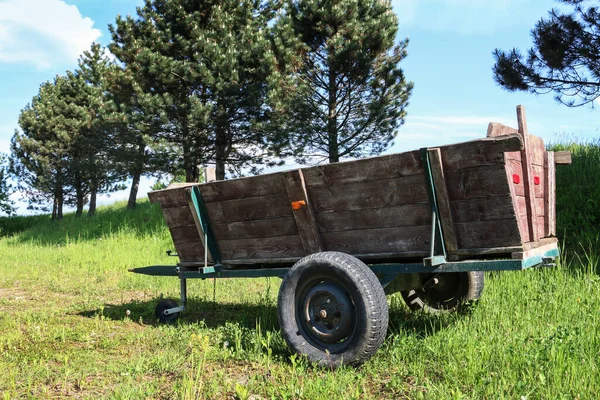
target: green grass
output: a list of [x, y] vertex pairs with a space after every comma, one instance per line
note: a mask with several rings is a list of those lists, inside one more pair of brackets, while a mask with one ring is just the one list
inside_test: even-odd
[[134, 212], [125, 211], [123, 203], [100, 209], [95, 219], [67, 217], [56, 224], [43, 217], [0, 219], [0, 227], [9, 235], [0, 241], [0, 381], [0, 399], [57, 397], [137, 399], [251, 398], [298, 399], [484, 399], [593, 399], [600, 390], [600, 309], [599, 244], [597, 223], [600, 212], [594, 203], [600, 201], [600, 147], [572, 145], [574, 165], [558, 169], [559, 231], [567, 249], [558, 268], [487, 274], [483, 300], [461, 314], [437, 316], [409, 312], [398, 295], [390, 296], [390, 328], [382, 349], [364, 366], [331, 371], [306, 364], [305, 360], [289, 352], [277, 328], [276, 299], [280, 279], [220, 280], [216, 282], [216, 303], [213, 299], [214, 281], [195, 280], [189, 283], [190, 306], [175, 326], [157, 326], [153, 309], [161, 297], [178, 298], [178, 279], [150, 277], [128, 273], [129, 268], [155, 264], [173, 264], [177, 261], [163, 253], [173, 245], [158, 208], [144, 201]]

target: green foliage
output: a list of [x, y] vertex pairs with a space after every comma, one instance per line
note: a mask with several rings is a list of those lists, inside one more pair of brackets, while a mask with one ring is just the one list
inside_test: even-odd
[[286, 3], [286, 12], [277, 22], [277, 34], [284, 47], [295, 48], [300, 58], [301, 65], [298, 71], [299, 88], [289, 101], [289, 121], [285, 125], [292, 133], [291, 142], [298, 147], [294, 153], [302, 161], [306, 156], [328, 158], [330, 162], [335, 162], [344, 157], [358, 157], [378, 154], [389, 147], [396, 134], [396, 129], [404, 123], [405, 109], [414, 84], [406, 82], [399, 64], [406, 56], [407, 40], [394, 44], [398, 29], [398, 18], [393, 12], [391, 2], [386, 0], [347, 0], [324, 2], [313, 0], [291, 0]]
[[7, 159], [5, 155], [0, 153], [0, 213], [3, 213], [9, 215], [14, 212], [13, 203], [10, 199], [11, 190], [11, 186], [8, 182], [8, 170]]
[[124, 74], [130, 79], [136, 91], [136, 100], [140, 109], [157, 111], [162, 118], [161, 129], [153, 133], [155, 142], [163, 140], [176, 149], [177, 159], [171, 160], [172, 164], [186, 170], [186, 181], [198, 181], [198, 165], [212, 163], [217, 164], [217, 178], [224, 179], [226, 163], [235, 169], [262, 161], [268, 156], [269, 130], [264, 126], [268, 118], [269, 107], [265, 107], [268, 89], [267, 80], [273, 80], [276, 59], [271, 49], [268, 24], [273, 11], [259, 1], [250, 0], [239, 2], [232, 1], [206, 2], [169, 0], [165, 1], [148, 0], [138, 10], [138, 17], [117, 18], [115, 25], [110, 27], [113, 39], [110, 49], [125, 66]]
[[600, 26], [600, 13], [597, 6], [597, 1], [581, 0], [559, 0], [573, 6], [573, 11], [568, 14], [556, 9], [551, 10], [548, 18], [540, 20], [531, 32], [534, 44], [525, 57], [516, 49], [506, 52], [498, 49], [494, 51], [496, 62], [493, 69], [495, 81], [509, 91], [527, 91], [537, 94], [555, 93], [557, 101], [568, 106], [579, 106], [589, 104], [593, 107], [593, 101], [600, 96], [600, 77], [598, 73], [598, 58], [600, 54], [600, 43], [597, 37], [597, 33]]

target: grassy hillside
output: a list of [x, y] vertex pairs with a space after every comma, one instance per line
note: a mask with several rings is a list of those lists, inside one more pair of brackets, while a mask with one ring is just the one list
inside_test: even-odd
[[532, 399], [592, 399], [600, 390], [600, 278], [597, 273], [599, 252], [600, 148], [596, 145], [573, 145], [574, 165], [558, 169], [559, 230], [567, 251], [558, 268], [488, 274], [483, 299], [463, 314], [438, 317], [409, 312], [398, 295], [390, 297], [390, 329], [383, 347], [371, 361], [359, 368], [343, 368], [333, 372], [311, 366], [288, 351], [278, 330], [275, 305], [280, 279], [247, 279], [189, 282], [190, 307], [175, 326], [160, 326], [155, 323], [154, 308], [160, 297], [178, 297], [178, 279], [148, 277], [127, 273], [128, 268], [156, 264], [175, 264], [177, 260], [164, 255], [173, 246], [158, 208], [144, 201], [134, 212], [127, 212], [123, 203], [100, 209], [95, 219], [67, 217], [57, 224], [42, 216], [0, 220], [0, 228], [7, 236], [0, 240], [0, 376], [0, 392], [4, 399], [69, 397], [138, 399], [143, 398], [220, 398], [357, 399], [372, 398], [477, 399], [481, 398]]

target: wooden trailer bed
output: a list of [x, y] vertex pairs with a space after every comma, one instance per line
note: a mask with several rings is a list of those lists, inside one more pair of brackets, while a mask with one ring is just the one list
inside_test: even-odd
[[[432, 208], [428, 191], [433, 186], [448, 260], [491, 257], [524, 258], [534, 252], [556, 247], [555, 188], [555, 163], [570, 163], [570, 154], [547, 152], [541, 138], [528, 134], [523, 107], [518, 107], [518, 130], [492, 122], [485, 139], [428, 149], [237, 179], [199, 184], [182, 184], [149, 193], [150, 201], [160, 203], [182, 266], [200, 266], [205, 264], [205, 233], [197, 216], [196, 207], [203, 209], [213, 237], [224, 268], [236, 269], [251, 265], [290, 266], [304, 256], [323, 251], [341, 251], [368, 262], [395, 262], [428, 257], [431, 253], [432, 229]], [[194, 204], [192, 190], [198, 190], [200, 204]], [[214, 263], [211, 254], [207, 254], [208, 264]]]

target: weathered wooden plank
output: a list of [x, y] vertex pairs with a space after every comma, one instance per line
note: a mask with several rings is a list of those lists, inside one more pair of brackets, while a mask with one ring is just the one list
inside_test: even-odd
[[519, 246], [522, 244], [521, 237], [516, 219], [508, 219], [506, 220], [469, 222], [465, 223], [456, 223], [455, 228], [457, 233], [458, 241], [460, 248], [475, 248], [498, 247]]
[[513, 134], [506, 136], [494, 137], [440, 147], [443, 167], [447, 170], [452, 169], [460, 169], [472, 167], [479, 167], [484, 165], [499, 164], [504, 163], [504, 157], [503, 153], [509, 151], [517, 151], [521, 149], [523, 145], [521, 136], [517, 134]]
[[187, 205], [187, 196], [185, 191], [185, 187], [181, 187], [149, 192], [148, 195], [150, 202], [155, 203], [160, 203], [162, 208], [178, 207]]
[[500, 220], [516, 218], [515, 210], [512, 199], [509, 194], [504, 196], [491, 197], [452, 201], [451, 206], [452, 214], [455, 222], [486, 221]]
[[523, 242], [530, 242], [531, 240], [529, 226], [529, 218], [527, 212], [527, 203], [526, 199], [523, 194], [522, 196], [516, 196], [515, 201], [515, 208], [517, 215], [518, 222], [523, 240]]
[[204, 263], [204, 247], [200, 241], [196, 242], [191, 242], [175, 244], [175, 249], [177, 252], [181, 261], [196, 261]]
[[519, 105], [517, 108], [517, 115], [519, 130], [524, 140], [524, 149], [521, 153], [523, 168], [523, 180], [525, 191], [526, 202], [528, 214], [528, 224], [530, 233], [530, 237], [533, 241], [537, 241], [540, 238], [536, 228], [535, 218], [537, 214], [535, 208], [535, 202], [533, 201], [535, 197], [535, 191], [533, 183], [533, 175], [531, 163], [531, 158], [529, 153], [532, 146], [529, 141], [531, 137], [528, 133], [525, 108]]
[[459, 249], [454, 256], [450, 258], [450, 261], [455, 261], [464, 258], [476, 256], [505, 255], [509, 256], [513, 252], [518, 252], [523, 250], [523, 246], [510, 246], [508, 247], [496, 247], [474, 248], [463, 248]]
[[285, 189], [282, 181], [282, 177], [281, 173], [268, 174], [223, 181], [216, 181], [201, 185], [200, 189], [204, 203], [239, 199], [251, 197], [263, 197], [269, 195], [280, 193], [285, 193]]
[[296, 170], [283, 173], [283, 180], [293, 214], [297, 227], [297, 231], [303, 244], [304, 250], [306, 255], [323, 251], [324, 247], [320, 235], [319, 230], [311, 202], [307, 193], [302, 170]]
[[441, 223], [443, 236], [446, 249], [449, 253], [455, 252], [458, 248], [458, 244], [454, 228], [449, 196], [446, 185], [446, 181], [442, 164], [442, 156], [439, 148], [428, 149], [430, 167], [437, 200], [439, 218]]
[[392, 228], [386, 228], [366, 230], [361, 230], [337, 232], [326, 232], [322, 233], [323, 242], [327, 251], [339, 251], [351, 254], [368, 254], [424, 251], [428, 250], [430, 246], [431, 234], [431, 226], [412, 226], [414, 227]]
[[543, 139], [533, 135], [529, 135], [529, 145], [531, 146], [530, 153], [530, 161], [532, 165], [537, 165], [543, 167], [545, 164], [545, 147]]
[[[516, 196], [525, 196], [525, 189], [523, 181], [524, 174], [523, 173], [523, 167], [520, 161], [512, 159], [507, 159], [506, 162], [507, 178], [508, 176], [509, 183], [514, 189]], [[515, 174], [518, 178], [519, 183], [515, 183], [514, 176]]]
[[[532, 165], [532, 169], [534, 182], [533, 181], [534, 186], [535, 198], [541, 198], [545, 197], [545, 176], [546, 174], [544, 166]], [[540, 215], [539, 212], [541, 210], [538, 210], [538, 215]]]
[[568, 165], [572, 164], [572, 159], [571, 152], [569, 151], [559, 151], [554, 153], [554, 158], [555, 164], [568, 164]]
[[201, 239], [195, 224], [192, 221], [192, 225], [185, 226], [173, 227], [169, 229], [174, 243], [177, 245], [185, 243], [197, 243], [201, 241]]
[[504, 153], [505, 155], [505, 159], [507, 160], [511, 160], [518, 161], [520, 164], [521, 162], [521, 153], [520, 151], [517, 151], [513, 152], [508, 152]]
[[223, 259], [227, 260], [260, 259], [301, 257], [305, 255], [302, 243], [298, 234], [291, 236], [283, 236], [255, 239], [221, 240], [219, 242]]
[[288, 236], [297, 234], [297, 228], [296, 223], [293, 217], [283, 217], [279, 218], [269, 219], [222, 223], [213, 224], [212, 227], [217, 240], [233, 240], [240, 239], [261, 238], [277, 236]]
[[175, 227], [193, 225], [194, 221], [191, 210], [187, 204], [186, 205], [177, 207], [172, 207], [168, 208], [162, 207], [161, 206], [165, 220], [168, 227]]
[[431, 206], [427, 203], [416, 204], [392, 207], [373, 209], [365, 209], [336, 212], [321, 213], [316, 215], [317, 222], [321, 232], [334, 232], [365, 229], [386, 228], [427, 225], [431, 223]]
[[292, 217], [292, 210], [286, 193], [278, 193], [276, 194], [268, 195], [257, 197], [253, 197], [207, 203], [206, 206], [212, 223], [225, 223], [245, 221], [275, 218], [279, 218], [288, 216]]
[[555, 152], [547, 152], [546, 155], [545, 195], [544, 199], [545, 207], [545, 236], [551, 236], [556, 235], [556, 181], [555, 172], [556, 168], [555, 157]]
[[528, 250], [519, 252], [515, 252], [511, 255], [513, 259], [521, 259], [521, 260], [529, 258], [539, 254], [542, 254], [557, 247], [557, 242], [552, 242], [554, 243], [549, 243], [542, 246], [538, 247]]
[[314, 212], [318, 214], [324, 212], [333, 212], [375, 208], [395, 207], [410, 204], [425, 203], [429, 202], [423, 173], [420, 175], [373, 181], [366, 181], [343, 185], [333, 185], [329, 187], [314, 187], [309, 189], [309, 195], [313, 205]]
[[474, 198], [500, 196], [509, 195], [510, 191], [507, 180], [505, 167], [502, 163], [497, 165], [484, 166], [479, 168], [472, 168], [461, 170], [452, 170], [446, 171], [446, 179], [449, 197], [452, 200], [460, 200]]
[[506, 126], [500, 123], [495, 122], [491, 122], [488, 126], [487, 135], [487, 137], [494, 137], [506, 135], [511, 134], [518, 133], [518, 130], [514, 128]]
[[551, 237], [547, 238], [543, 238], [536, 242], [532, 242], [526, 243], [523, 246], [523, 250], [526, 251], [540, 247], [547, 245], [547, 244], [558, 243], [558, 239], [554, 237]]
[[306, 187], [310, 189], [315, 188], [336, 186], [367, 181], [397, 178], [423, 174], [423, 168], [418, 150], [410, 152], [364, 159], [348, 162], [333, 163], [321, 166], [303, 169], [303, 171]]

